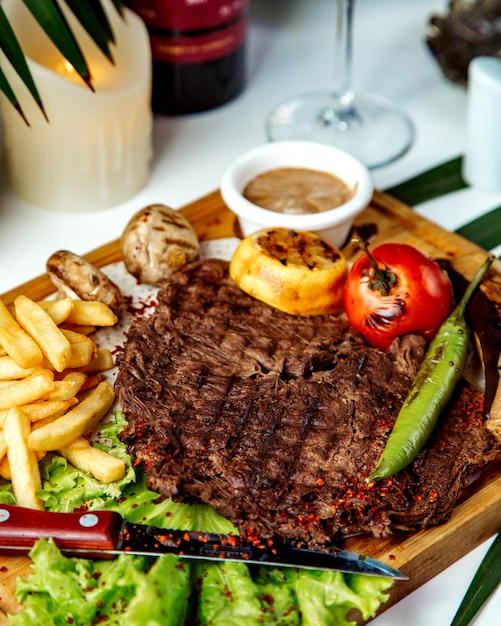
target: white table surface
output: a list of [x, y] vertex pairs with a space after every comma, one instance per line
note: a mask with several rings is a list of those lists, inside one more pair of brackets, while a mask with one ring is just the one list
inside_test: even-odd
[[[9, 191], [4, 173], [0, 169], [0, 294], [44, 272], [46, 258], [61, 247], [82, 254], [119, 237], [130, 216], [145, 205], [158, 202], [177, 208], [217, 188], [224, 168], [240, 153], [266, 141], [264, 123], [268, 110], [289, 95], [330, 86], [333, 67], [333, 39], [336, 4], [335, 0], [252, 0], [248, 55], [248, 85], [244, 93], [231, 103], [213, 111], [182, 117], [156, 117], [154, 124], [154, 160], [148, 186], [125, 204], [103, 211], [84, 213], [54, 213], [24, 204]], [[416, 140], [409, 152], [396, 163], [373, 171], [375, 185], [383, 190], [435, 165], [463, 153], [465, 144], [465, 114], [466, 94], [464, 89], [447, 81], [426, 48], [425, 38], [430, 15], [447, 11], [447, 0], [359, 0], [356, 10], [353, 79], [355, 88], [384, 95], [406, 110], [416, 126]], [[477, 567], [489, 545], [489, 540], [373, 621], [374, 626], [440, 626], [449, 624]], [[416, 211], [452, 230], [501, 203], [501, 195], [470, 188], [418, 206]], [[501, 625], [501, 590], [497, 590], [475, 623], [479, 626]]]

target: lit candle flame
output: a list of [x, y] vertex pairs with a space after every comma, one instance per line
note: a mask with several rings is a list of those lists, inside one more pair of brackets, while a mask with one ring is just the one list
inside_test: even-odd
[[82, 85], [83, 81], [81, 77], [68, 60], [64, 59], [58, 63], [55, 69], [56, 72], [66, 79], [75, 84]]

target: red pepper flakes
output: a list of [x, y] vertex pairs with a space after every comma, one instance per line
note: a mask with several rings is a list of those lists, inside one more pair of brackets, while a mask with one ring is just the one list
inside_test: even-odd
[[319, 486], [319, 487], [324, 485], [325, 483], [324, 479], [320, 477], [316, 479], [316, 485]]

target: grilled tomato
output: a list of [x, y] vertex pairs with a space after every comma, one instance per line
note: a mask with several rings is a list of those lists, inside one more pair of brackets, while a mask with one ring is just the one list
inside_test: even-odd
[[276, 227], [261, 229], [243, 239], [233, 254], [229, 269], [230, 275], [243, 291], [271, 306], [291, 314], [305, 316], [340, 312], [342, 308], [343, 288], [347, 273], [347, 262], [341, 252], [313, 233]]
[[355, 262], [349, 271], [345, 286], [343, 300], [344, 308], [350, 324], [364, 335], [369, 344], [385, 350], [397, 336], [413, 332], [421, 333], [428, 340], [432, 338], [449, 313], [452, 302], [452, 286], [446, 273], [431, 257], [409, 244], [387, 243], [374, 248], [371, 254], [365, 246], [365, 252]]

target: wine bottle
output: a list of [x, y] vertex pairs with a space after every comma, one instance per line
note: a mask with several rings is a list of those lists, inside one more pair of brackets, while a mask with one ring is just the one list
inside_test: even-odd
[[152, 51], [152, 107], [155, 112], [169, 114], [185, 114], [211, 109], [230, 101], [241, 92], [245, 84], [245, 49], [247, 30], [247, 16], [248, 0], [130, 0], [128, 4], [144, 21], [149, 32]]

